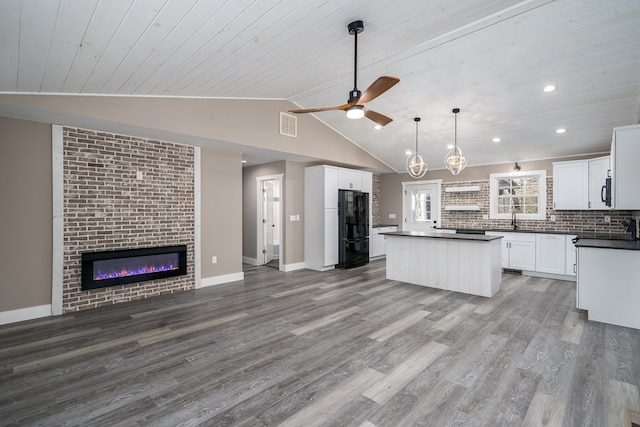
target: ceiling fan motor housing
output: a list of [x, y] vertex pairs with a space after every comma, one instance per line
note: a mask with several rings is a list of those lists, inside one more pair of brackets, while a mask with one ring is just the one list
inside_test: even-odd
[[361, 91], [357, 89], [355, 89], [349, 92], [349, 96], [348, 103], [356, 102], [360, 99], [361, 95]]

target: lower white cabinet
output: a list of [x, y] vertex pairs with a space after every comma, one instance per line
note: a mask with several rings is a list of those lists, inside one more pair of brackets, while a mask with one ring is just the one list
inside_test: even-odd
[[536, 234], [536, 262], [535, 271], [554, 274], [564, 275], [566, 268], [566, 242], [565, 235], [559, 234]]
[[369, 254], [370, 258], [380, 257], [386, 255], [385, 244], [385, 236], [380, 234], [387, 232], [393, 232], [397, 231], [397, 226], [391, 226], [387, 227], [379, 227], [373, 228], [370, 235], [369, 248]]
[[531, 233], [488, 232], [487, 235], [499, 235], [503, 236], [501, 243], [502, 248], [501, 259], [502, 268], [521, 270], [535, 271], [536, 265], [536, 239], [535, 234]]
[[576, 248], [572, 240], [578, 236], [574, 235], [565, 235], [565, 275], [574, 276], [574, 278], [577, 274], [577, 255]]
[[578, 247], [577, 307], [588, 311], [588, 319], [595, 321], [633, 328], [640, 329], [640, 310], [638, 310], [638, 301], [640, 301], [640, 287], [637, 279], [640, 275], [640, 250], [611, 249], [584, 247]]

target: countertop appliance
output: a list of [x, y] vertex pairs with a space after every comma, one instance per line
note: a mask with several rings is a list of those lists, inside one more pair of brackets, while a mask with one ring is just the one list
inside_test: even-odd
[[369, 262], [369, 194], [364, 192], [351, 190], [339, 190], [338, 205], [339, 229], [339, 262], [335, 267], [345, 269], [352, 268], [364, 265]]

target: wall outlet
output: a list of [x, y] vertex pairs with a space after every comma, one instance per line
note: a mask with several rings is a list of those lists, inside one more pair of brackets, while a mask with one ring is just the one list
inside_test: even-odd
[[396, 215], [395, 213], [391, 213], [388, 215], [389, 219], [396, 219]]
[[136, 174], [136, 179], [139, 180], [143, 180], [143, 172], [141, 171], [137, 171]]
[[294, 215], [290, 215], [290, 221], [296, 221], [296, 216]]
[[218, 256], [212, 256], [212, 264], [216, 264], [218, 262], [217, 257]]
[[489, 219], [487, 214], [483, 214], [482, 217], [483, 220], [487, 220]]
[[556, 220], [556, 215], [550, 215], [550, 220], [551, 222], [555, 222]]
[[604, 218], [604, 222], [606, 223], [610, 223], [611, 221], [611, 217], [609, 215], [605, 215]]

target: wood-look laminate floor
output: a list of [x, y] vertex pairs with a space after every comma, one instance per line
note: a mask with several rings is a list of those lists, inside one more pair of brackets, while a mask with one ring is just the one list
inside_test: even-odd
[[417, 426], [522, 426], [624, 426], [630, 410], [640, 412], [640, 331], [586, 321], [585, 313], [575, 309], [575, 283], [505, 274], [500, 294], [487, 298], [437, 290], [386, 280], [384, 260], [360, 268], [319, 273], [307, 270], [285, 273], [266, 267], [246, 267], [244, 281], [83, 312], [0, 327], [0, 425], [167, 426]]

